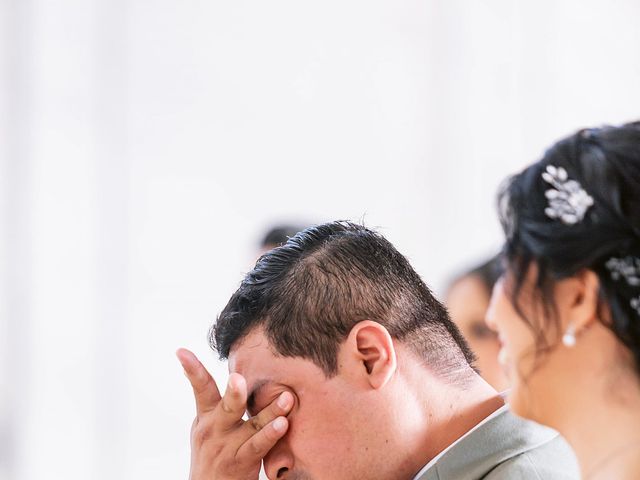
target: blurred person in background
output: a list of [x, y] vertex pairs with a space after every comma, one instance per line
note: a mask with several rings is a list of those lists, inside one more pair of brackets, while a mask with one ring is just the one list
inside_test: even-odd
[[500, 268], [501, 256], [496, 256], [479, 266], [456, 277], [450, 284], [446, 292], [445, 303], [452, 319], [460, 330], [476, 357], [476, 366], [483, 378], [500, 393], [508, 388], [508, 381], [505, 373], [498, 359], [500, 347], [497, 333], [488, 326], [485, 319], [493, 288], [501, 273]]
[[292, 224], [284, 223], [282, 224], [274, 225], [265, 233], [260, 242], [259, 248], [260, 250], [259, 256], [285, 243], [298, 232], [303, 230], [304, 226], [297, 224]]
[[[515, 417], [508, 411], [501, 396], [473, 370], [473, 355], [442, 305], [434, 297], [407, 260], [382, 235], [350, 222], [334, 222], [306, 229], [260, 258], [231, 298], [211, 330], [211, 344], [223, 359], [228, 359], [230, 375], [226, 392], [222, 397], [213, 378], [191, 352], [181, 349], [177, 354], [195, 393], [197, 414], [192, 430], [191, 480], [220, 479], [257, 480], [262, 460], [269, 479], [323, 480], [554, 479], [575, 479], [578, 473], [571, 450], [555, 431]], [[242, 420], [246, 409], [250, 418]]]
[[576, 452], [584, 479], [640, 479], [640, 122], [617, 126], [582, 130], [554, 144], [540, 160], [509, 180], [499, 195], [500, 216], [506, 236], [506, 271], [495, 287], [487, 320], [499, 333], [511, 383], [509, 402], [514, 413], [557, 429], [569, 442]]

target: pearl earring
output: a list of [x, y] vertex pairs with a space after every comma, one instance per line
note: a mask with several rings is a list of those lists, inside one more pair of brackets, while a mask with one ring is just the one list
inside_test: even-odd
[[566, 347], [570, 348], [575, 346], [576, 342], [575, 327], [571, 324], [569, 324], [565, 333], [562, 338], [562, 342]]

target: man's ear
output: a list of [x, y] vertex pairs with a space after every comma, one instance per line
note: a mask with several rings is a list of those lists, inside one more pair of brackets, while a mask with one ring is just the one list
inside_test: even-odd
[[555, 288], [555, 296], [560, 315], [565, 329], [570, 326], [577, 334], [581, 331], [590, 327], [596, 321], [598, 316], [599, 294], [600, 283], [596, 274], [592, 270], [584, 269], [577, 273], [573, 276], [558, 282]]
[[397, 365], [396, 354], [392, 338], [386, 328], [377, 322], [366, 320], [358, 323], [351, 329], [347, 341], [352, 358], [360, 364], [359, 372], [374, 389], [379, 389], [386, 385], [396, 371]]

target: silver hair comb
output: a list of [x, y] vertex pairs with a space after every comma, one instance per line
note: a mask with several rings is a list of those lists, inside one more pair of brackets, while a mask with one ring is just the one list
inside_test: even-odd
[[629, 286], [640, 286], [640, 258], [629, 256], [621, 258], [613, 257], [608, 260], [605, 265], [610, 272], [612, 278], [615, 282], [623, 278]]
[[[611, 278], [615, 281], [624, 279], [629, 286], [634, 287], [640, 287], [640, 258], [629, 256], [621, 258], [617, 257], [613, 257], [608, 260], [605, 265], [610, 272]], [[640, 317], [640, 295], [630, 300], [630, 306]]]
[[581, 221], [590, 207], [594, 204], [593, 198], [584, 190], [579, 182], [568, 178], [567, 171], [562, 167], [557, 167], [552, 165], [548, 165], [542, 175], [544, 181], [554, 187], [546, 191], [545, 195], [549, 202], [549, 206], [545, 210], [545, 214], [552, 219], [558, 219], [567, 225], [573, 225]]

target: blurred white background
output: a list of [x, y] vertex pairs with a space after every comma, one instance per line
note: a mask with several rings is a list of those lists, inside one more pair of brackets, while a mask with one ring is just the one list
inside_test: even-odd
[[206, 331], [255, 258], [259, 238], [274, 221], [316, 222], [339, 218], [362, 220], [386, 234], [438, 292], [452, 273], [499, 249], [501, 235], [494, 211], [494, 195], [501, 179], [533, 160], [554, 140], [580, 127], [640, 118], [640, 2], [633, 0], [353, 1], [82, 0], [0, 0], [0, 479], [185, 479], [188, 471], [188, 432], [193, 414], [191, 391], [173, 354], [177, 346], [191, 347], [226, 384], [226, 367], [207, 349]]

